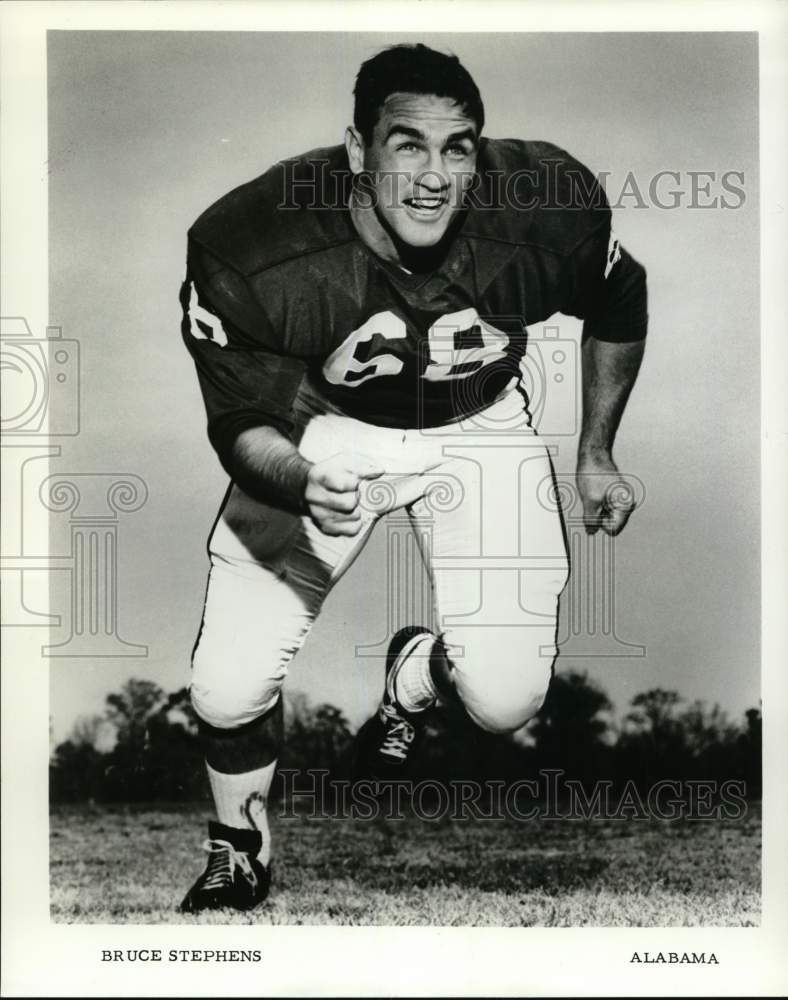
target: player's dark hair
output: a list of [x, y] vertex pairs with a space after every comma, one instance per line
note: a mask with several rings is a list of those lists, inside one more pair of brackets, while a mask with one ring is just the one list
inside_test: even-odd
[[354, 124], [366, 143], [371, 143], [374, 128], [385, 100], [393, 93], [427, 94], [451, 99], [460, 106], [465, 114], [474, 120], [480, 135], [484, 124], [484, 106], [477, 85], [456, 56], [442, 53], [419, 43], [414, 45], [398, 45], [389, 47], [363, 63], [358, 73], [354, 90]]

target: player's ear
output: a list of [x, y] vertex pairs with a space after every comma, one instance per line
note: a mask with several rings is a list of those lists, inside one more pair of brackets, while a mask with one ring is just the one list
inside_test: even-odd
[[362, 172], [364, 168], [364, 160], [365, 144], [362, 136], [354, 126], [348, 126], [345, 133], [345, 145], [351, 170], [354, 174], [358, 174]]

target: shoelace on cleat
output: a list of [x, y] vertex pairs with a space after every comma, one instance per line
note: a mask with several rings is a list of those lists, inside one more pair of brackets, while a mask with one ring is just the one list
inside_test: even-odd
[[380, 752], [403, 759], [407, 756], [409, 748], [415, 737], [415, 729], [410, 723], [397, 714], [395, 710], [388, 706], [383, 706], [382, 710], [385, 716], [385, 723], [389, 729], [381, 746]]
[[222, 840], [209, 840], [203, 843], [203, 849], [209, 853], [210, 857], [201, 888], [205, 891], [210, 891], [222, 888], [233, 883], [236, 866], [240, 869], [251, 883], [253, 887], [257, 887], [257, 877], [246, 853], [237, 851], [229, 842]]

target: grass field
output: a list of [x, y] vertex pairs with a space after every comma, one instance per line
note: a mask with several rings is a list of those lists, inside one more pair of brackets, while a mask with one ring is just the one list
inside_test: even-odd
[[205, 835], [208, 807], [56, 807], [51, 817], [51, 916], [57, 922], [103, 923], [338, 924], [549, 926], [753, 926], [760, 921], [760, 808], [751, 805], [745, 818], [734, 822], [613, 820], [456, 821], [315, 819], [273, 817], [275, 856], [273, 893], [252, 915], [223, 911], [187, 917], [176, 912], [177, 903], [204, 865], [205, 854], [198, 848]]

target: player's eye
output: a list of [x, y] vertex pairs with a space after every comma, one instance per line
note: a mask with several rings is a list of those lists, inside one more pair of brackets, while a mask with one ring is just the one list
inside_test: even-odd
[[471, 150], [462, 145], [457, 144], [453, 144], [445, 148], [445, 152], [454, 157], [466, 157], [471, 155]]
[[397, 148], [398, 151], [414, 151], [418, 149], [417, 143], [411, 142], [405, 142], [398, 145]]

